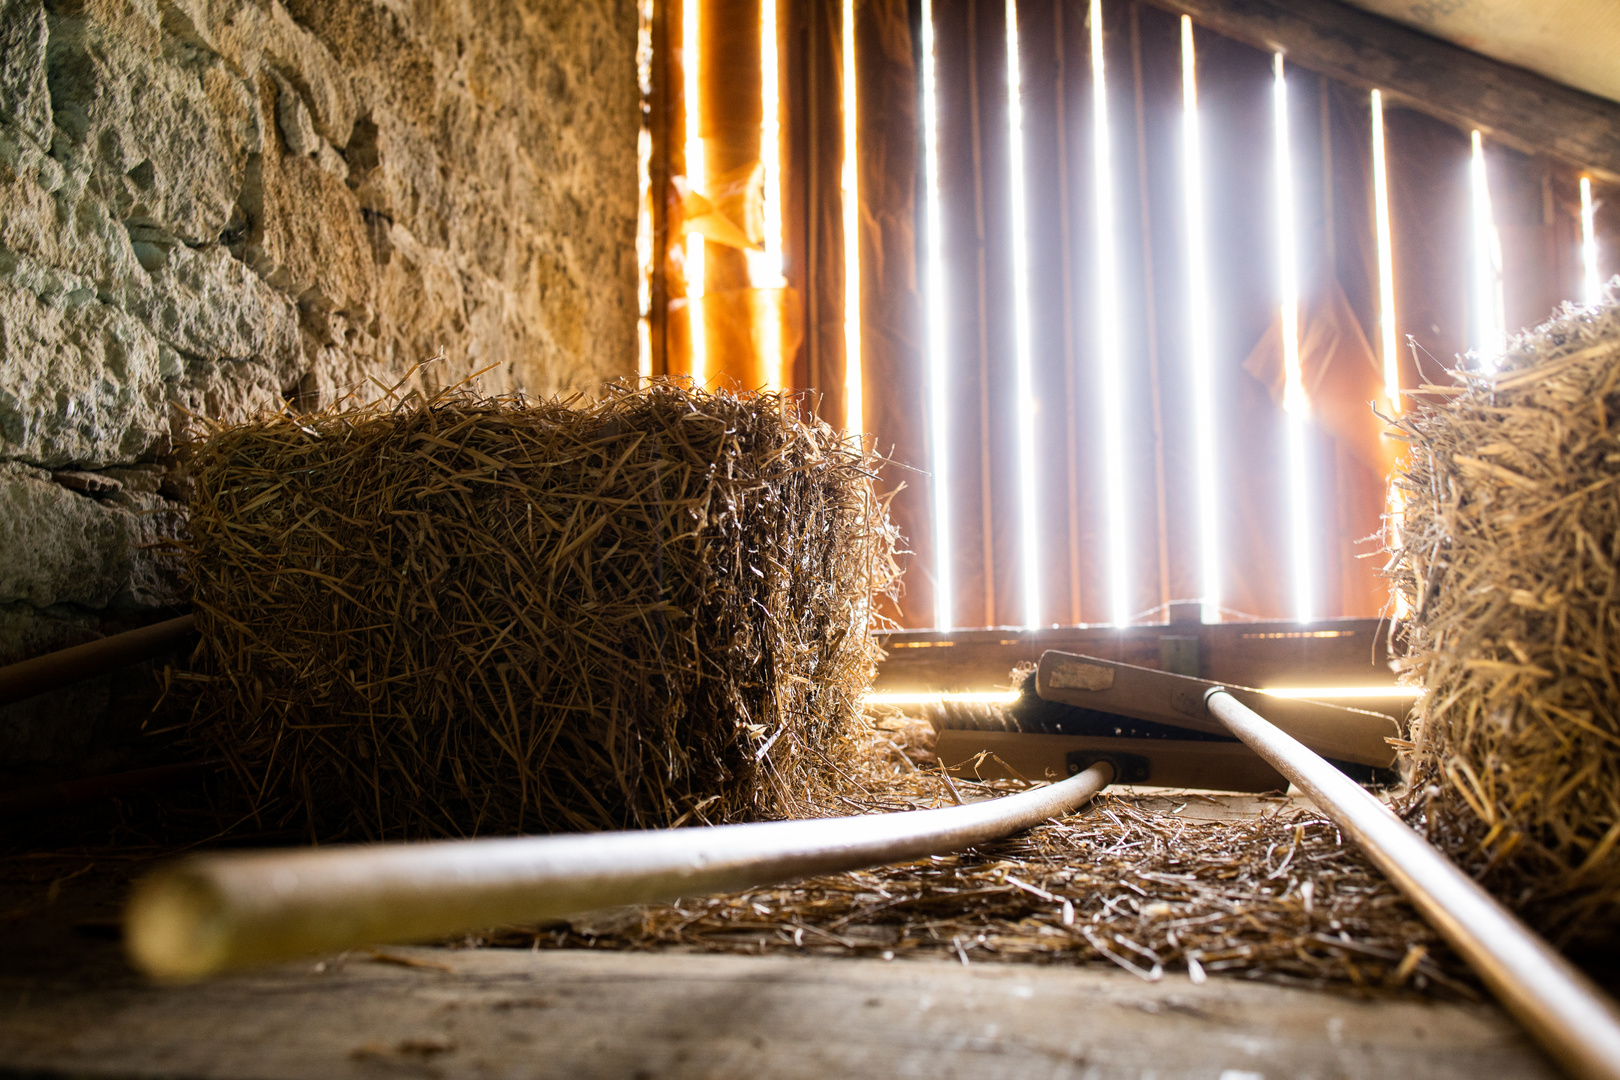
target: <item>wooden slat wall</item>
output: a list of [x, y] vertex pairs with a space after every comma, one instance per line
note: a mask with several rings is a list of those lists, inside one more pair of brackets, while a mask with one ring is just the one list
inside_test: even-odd
[[[1020, 571], [1004, 0], [936, 0], [952, 442], [955, 625], [1022, 625], [1024, 617]], [[1020, 0], [1040, 497], [1039, 524], [1045, 624], [1102, 623], [1109, 613], [1101, 466], [1090, 67], [1086, 0]], [[1180, 161], [1179, 25], [1171, 1], [1104, 0], [1127, 393], [1133, 612], [1198, 593]], [[1250, 617], [1291, 615], [1282, 413], [1243, 364], [1276, 315], [1270, 53], [1200, 26], [1198, 33], [1222, 432], [1219, 467], [1224, 483], [1225, 606]], [[907, 467], [886, 470], [885, 487], [906, 483], [893, 508], [910, 542], [906, 594], [891, 615], [905, 628], [933, 626], [933, 540], [920, 272], [921, 216], [916, 0], [859, 0], [856, 6], [860, 101], [865, 424], [876, 445]], [[802, 295], [806, 329], [789, 382], [819, 392], [821, 416], [843, 425], [843, 231], [839, 184], [842, 9], [838, 0], [783, 0], [789, 285]], [[1403, 385], [1437, 379], [1468, 340], [1467, 133], [1429, 113], [1455, 118], [1452, 100], [1419, 112], [1404, 84], [1387, 111]], [[1307, 292], [1338, 282], [1367, 341], [1377, 344], [1368, 113], [1363, 73], [1340, 83], [1291, 64], [1293, 136]], [[1506, 254], [1510, 326], [1532, 324], [1579, 290], [1577, 170], [1565, 159], [1490, 144], [1492, 184]], [[1315, 431], [1322, 615], [1375, 615], [1382, 603], [1374, 547], [1381, 481], [1324, 432]], [[1492, 84], [1492, 117], [1511, 117], [1514, 92], [1586, 113], [1582, 137], [1602, 144], [1605, 109], [1507, 76]], [[1251, 7], [1283, 20], [1269, 0], [1199, 0], [1195, 7], [1226, 30], [1260, 42], [1243, 21]], [[1600, 232], [1615, 268], [1620, 200], [1598, 185]], [[1303, 30], [1301, 57], [1346, 78], [1341, 56]], [[667, 64], [663, 100], [678, 111], [679, 64]], [[678, 3], [662, 14], [661, 32], [678, 37]], [[1471, 59], [1457, 77], [1483, 77]], [[678, 138], [667, 153], [678, 173]]]
[[[993, 492], [1000, 485], [990, 470], [995, 461], [990, 444], [991, 371], [1002, 370], [998, 346], [1005, 337], [1005, 327], [990, 322], [993, 312], [987, 300], [993, 283], [1006, 277], [1003, 209], [986, 187], [1004, 173], [1004, 152], [983, 137], [995, 128], [992, 104], [1000, 61], [991, 64], [985, 56], [1002, 57], [999, 6], [992, 0], [961, 0], [935, 4], [939, 108], [955, 122], [941, 127], [939, 147], [944, 198], [944, 258], [951, 271], [946, 283], [945, 331], [956, 376], [947, 394], [956, 438], [949, 448], [953, 480], [952, 523], [955, 557], [951, 570], [956, 590], [955, 620], [964, 625], [995, 625], [999, 620], [996, 587], [997, 552]], [[910, 625], [928, 625], [931, 613], [916, 612]]]
[[928, 625], [934, 608], [932, 539], [923, 329], [917, 253], [917, 181], [921, 159], [917, 72], [912, 27], [905, 0], [862, 0], [855, 5], [858, 109], [859, 185], [861, 196], [861, 308], [864, 427], [871, 433], [869, 443], [895, 463], [882, 471], [881, 484], [891, 494], [890, 515], [909, 542], [900, 604], [883, 613], [907, 625]]

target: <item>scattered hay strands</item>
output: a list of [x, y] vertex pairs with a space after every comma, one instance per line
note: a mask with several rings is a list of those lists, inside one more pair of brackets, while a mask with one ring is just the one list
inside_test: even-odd
[[[1247, 821], [1195, 821], [1129, 796], [1105, 796], [1088, 812], [973, 851], [743, 893], [582, 917], [564, 927], [502, 932], [489, 939], [496, 945], [628, 949], [679, 948], [748, 953], [779, 952], [834, 955], [955, 957], [960, 962], [1112, 963], [1151, 981], [1167, 970], [1185, 970], [1197, 981], [1217, 973], [1313, 986], [1342, 984], [1369, 989], [1403, 988], [1476, 998], [1474, 979], [1386, 880], [1317, 813], [1299, 810]], [[910, 799], [871, 808], [914, 809]]]
[[233, 765], [263, 829], [302, 822], [315, 837], [371, 839], [637, 827], [803, 815], [848, 767], [861, 728], [860, 702], [880, 653], [869, 631], [876, 598], [896, 586], [895, 534], [872, 484], [875, 460], [780, 395], [731, 396], [662, 383], [639, 390], [615, 389], [595, 403], [481, 397], [466, 387], [295, 416], [279, 412], [201, 431], [184, 458], [195, 487], [185, 553], [201, 638], [194, 669], [176, 676], [193, 701], [190, 736]]
[[[1342, 985], [1375, 992], [1400, 988], [1454, 997], [1478, 998], [1474, 977], [1377, 870], [1319, 814], [1283, 803], [1264, 817], [1204, 821], [1188, 814], [1204, 796], [1173, 800], [1106, 794], [1081, 813], [971, 851], [732, 895], [587, 914], [563, 926], [495, 932], [481, 942], [516, 947], [663, 949], [882, 957], [942, 957], [962, 962], [1111, 963], [1150, 980], [1170, 971], [1187, 971], [1196, 982], [1213, 973], [1309, 986]], [[917, 725], [880, 721], [880, 741], [859, 797], [845, 799], [841, 812], [883, 812], [951, 804], [952, 792], [930, 767], [925, 735]], [[982, 798], [1021, 786], [1009, 783], [979, 784], [957, 779], [957, 793]]]
[[1398, 423], [1411, 451], [1398, 482], [1406, 507], [1390, 568], [1395, 586], [1412, 612], [1406, 669], [1429, 690], [1415, 713], [1409, 758], [1413, 809], [1438, 841], [1539, 930], [1564, 947], [1620, 948], [1620, 553], [1620, 307], [1611, 302], [1595, 308], [1566, 308], [1558, 318], [1516, 340], [1494, 375], [1460, 373], [1446, 400], [1418, 406]]

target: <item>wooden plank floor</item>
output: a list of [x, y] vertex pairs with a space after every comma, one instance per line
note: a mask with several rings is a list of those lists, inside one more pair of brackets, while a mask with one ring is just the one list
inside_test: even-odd
[[[1545, 1078], [1557, 1075], [1514, 1023], [1493, 1007], [1296, 989], [1217, 977], [1197, 986], [1179, 974], [1151, 984], [1111, 967], [699, 954], [391, 948], [274, 968], [189, 986], [152, 986], [130, 972], [116, 940], [117, 920], [130, 879], [151, 857], [88, 849], [81, 854], [0, 857], [0, 1080], [82, 1077], [259, 1080], [526, 1078], [929, 1078], [1033, 1077], [1084, 1080], [1282, 1080]], [[1190, 819], [1222, 820], [1275, 811], [1282, 798], [1162, 792], [1164, 807]]]
[[1215, 978], [1197, 986], [1178, 975], [1150, 984], [1113, 969], [918, 961], [405, 948], [283, 967], [192, 986], [154, 988], [123, 972], [113, 943], [101, 942], [63, 968], [0, 972], [0, 1077], [155, 1077], [257, 1080], [610, 1077], [643, 1078], [1001, 1077], [1250, 1080], [1254, 1077], [1341, 1080], [1539, 1078], [1556, 1075], [1511, 1023], [1492, 1007], [1365, 999]]

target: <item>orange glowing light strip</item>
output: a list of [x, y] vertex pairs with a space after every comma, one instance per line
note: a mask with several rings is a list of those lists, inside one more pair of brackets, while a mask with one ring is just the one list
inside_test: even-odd
[[841, 173], [845, 287], [844, 319], [845, 357], [844, 385], [846, 434], [860, 440], [864, 436], [863, 419], [864, 410], [861, 355], [859, 225], [857, 150], [857, 100], [856, 89], [855, 14], [853, 0], [843, 0], [842, 76], [843, 158]]
[[[762, 119], [760, 143], [760, 158], [763, 172], [764, 252], [748, 252], [750, 283], [756, 289], [778, 290], [784, 288], [783, 263], [782, 181], [780, 121], [780, 70], [778, 46], [778, 0], [761, 0], [761, 53]], [[781, 323], [779, 309], [773, 304], [766, 304], [760, 331], [761, 358], [766, 390], [777, 390], [783, 386]]]
[[636, 244], [638, 272], [638, 377], [644, 379], [652, 374], [651, 321], [651, 283], [653, 267], [651, 180], [650, 174], [652, 146], [649, 115], [652, 86], [652, 0], [638, 2], [637, 69], [641, 116], [637, 145], [638, 173], [638, 202]]
[[[700, 9], [702, 0], [683, 0], [682, 57], [684, 80], [684, 146], [688, 188], [696, 193], [706, 187], [706, 169], [702, 130], [699, 70], [700, 66]], [[686, 237], [685, 271], [691, 346], [690, 373], [693, 383], [701, 388], [706, 382], [706, 329], [704, 323], [705, 256], [704, 237], [699, 232], [690, 232]]]
[[1017, 692], [1002, 690], [953, 692], [918, 691], [896, 692], [869, 692], [863, 699], [863, 704], [899, 706], [954, 702], [989, 704], [1010, 704], [1018, 698]]
[[1324, 701], [1350, 699], [1372, 700], [1379, 699], [1414, 699], [1423, 695], [1424, 691], [1421, 687], [1380, 685], [1375, 686], [1265, 687], [1261, 692], [1275, 697]]

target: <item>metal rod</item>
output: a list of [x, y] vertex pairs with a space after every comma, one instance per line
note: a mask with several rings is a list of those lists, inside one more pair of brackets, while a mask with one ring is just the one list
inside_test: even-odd
[[106, 673], [129, 664], [159, 656], [181, 644], [194, 628], [195, 616], [190, 614], [22, 661], [0, 668], [0, 706]]
[[1005, 836], [1076, 810], [1113, 779], [1113, 766], [1101, 761], [1066, 781], [1023, 793], [944, 809], [687, 829], [362, 846], [194, 856], [155, 873], [137, 886], [126, 915], [126, 939], [132, 960], [146, 973], [161, 978], [196, 978], [229, 968], [378, 943], [428, 940], [488, 926], [539, 921], [591, 909], [731, 891], [953, 851]]
[[1610, 1000], [1578, 970], [1504, 908], [1388, 808], [1309, 749], [1267, 721], [1220, 687], [1206, 694], [1206, 706], [1238, 738], [1304, 791], [1343, 831], [1351, 835], [1421, 913], [1483, 979], [1502, 1004], [1571, 1075], [1584, 1080], [1620, 1079], [1620, 1014]]

